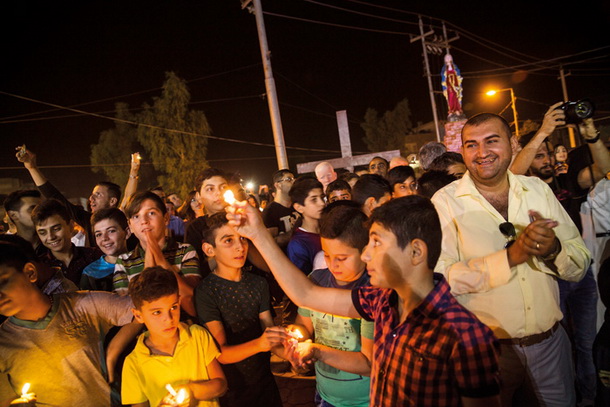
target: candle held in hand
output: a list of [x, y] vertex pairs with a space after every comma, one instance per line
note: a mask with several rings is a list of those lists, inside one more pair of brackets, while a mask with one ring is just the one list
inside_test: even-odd
[[236, 200], [232, 191], [227, 189], [223, 196], [225, 201], [226, 202], [230, 205], [233, 205], [236, 201]]

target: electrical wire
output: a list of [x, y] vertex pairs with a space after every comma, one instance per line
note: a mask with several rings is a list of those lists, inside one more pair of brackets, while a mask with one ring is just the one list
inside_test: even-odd
[[[226, 138], [209, 135], [205, 135], [197, 133], [166, 128], [132, 121], [123, 119], [115, 118], [71, 108], [22, 96], [17, 95], [2, 91], [0, 91], [1, 94], [32, 102], [46, 105], [61, 109], [67, 110], [107, 120], [153, 129], [159, 130], [170, 133], [175, 133], [200, 137], [222, 141], [243, 144], [276, 148], [275, 144], [248, 141], [230, 138]], [[286, 149], [305, 151], [310, 151], [330, 153], [342, 153], [338, 150], [331, 150], [312, 148], [285, 146]]]

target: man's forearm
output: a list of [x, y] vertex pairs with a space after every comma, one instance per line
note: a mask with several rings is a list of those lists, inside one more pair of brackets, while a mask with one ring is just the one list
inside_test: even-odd
[[343, 371], [364, 376], [370, 376], [371, 370], [370, 360], [361, 352], [345, 351], [336, 349], [320, 344], [312, 344], [315, 348], [315, 356], [318, 360], [323, 362], [328, 365]]

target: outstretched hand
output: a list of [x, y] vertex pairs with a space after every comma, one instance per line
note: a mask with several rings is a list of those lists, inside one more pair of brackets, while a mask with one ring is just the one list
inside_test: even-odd
[[23, 152], [21, 145], [20, 147], [16, 147], [17, 153], [16, 152], [16, 157], [18, 161], [24, 164], [25, 168], [29, 169], [35, 167], [36, 167], [36, 154], [26, 149]]
[[558, 102], [549, 107], [543, 118], [543, 122], [538, 132], [539, 133], [543, 133], [548, 136], [554, 131], [556, 127], [561, 125], [565, 125], [565, 113], [562, 109], [556, 109], [564, 103], [562, 102]]
[[558, 222], [551, 219], [546, 219], [537, 211], [530, 210], [529, 214], [532, 221], [518, 237], [515, 242], [508, 250], [508, 256], [510, 267], [523, 263], [531, 256], [537, 256], [544, 257], [550, 254], [555, 250], [558, 243], [555, 233], [553, 229], [558, 226]]
[[273, 326], [271, 327], [267, 327], [263, 333], [259, 338], [259, 344], [261, 351], [268, 351], [277, 346], [285, 345], [291, 337], [290, 336], [284, 327], [278, 326]]
[[260, 211], [257, 210], [247, 203], [247, 201], [237, 201], [226, 207], [227, 217], [229, 221], [229, 225], [233, 226], [239, 234], [251, 240], [255, 240], [261, 233], [265, 233], [267, 230], [264, 225]]

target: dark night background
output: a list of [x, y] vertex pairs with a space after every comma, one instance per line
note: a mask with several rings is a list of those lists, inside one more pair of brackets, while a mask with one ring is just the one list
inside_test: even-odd
[[[6, 93], [113, 117], [114, 102], [123, 101], [135, 109], [159, 94], [167, 70], [188, 81], [194, 109], [204, 111], [215, 136], [273, 144], [267, 101], [257, 96], [266, 91], [254, 15], [242, 10], [239, 0], [122, 1], [46, 2], [12, 2], [3, 4], [1, 29], [2, 69], [0, 89], [0, 178], [30, 178], [14, 157], [14, 146], [25, 144], [38, 155], [39, 166], [83, 165], [74, 169], [44, 168], [43, 173], [70, 196], [88, 196], [93, 184], [104, 177], [89, 170], [90, 145], [97, 142], [100, 132], [114, 126], [110, 120], [80, 115], [6, 95]], [[264, 15], [287, 146], [339, 150], [335, 111], [347, 109], [354, 152], [366, 152], [360, 123], [368, 106], [383, 112], [394, 107], [404, 96], [409, 98], [414, 123], [433, 120], [419, 42], [411, 44], [408, 36], [354, 30]], [[471, 1], [467, 2], [366, 0], [372, 4], [414, 12], [437, 19], [424, 18], [424, 24], [440, 25], [439, 18], [450, 22], [450, 37], [457, 27], [500, 45], [491, 45], [498, 50], [503, 46], [543, 60], [574, 54], [608, 45], [609, 2], [584, 3], [508, 2]], [[550, 104], [563, 99], [556, 69], [484, 78], [472, 72], [521, 64], [518, 60], [491, 50], [461, 33], [451, 52], [464, 77], [464, 106], [467, 116], [483, 111], [499, 112], [508, 102], [507, 92], [492, 100], [482, 94], [490, 86], [513, 87], [518, 98], [519, 119], [540, 119]], [[388, 31], [418, 34], [415, 15], [363, 5], [360, 1], [326, 0], [320, 2], [357, 11], [406, 21], [410, 24], [371, 18], [301, 0], [262, 0], [264, 11], [307, 19]], [[610, 124], [610, 48], [561, 60], [565, 62], [596, 58], [589, 62], [565, 66], [573, 74], [567, 78], [570, 100], [589, 97], [597, 103], [599, 125]], [[271, 172], [277, 169], [274, 149], [210, 140], [207, 158], [212, 165], [228, 170], [240, 170], [245, 179], [268, 184]], [[288, 149], [290, 166], [294, 169], [297, 163], [340, 156]], [[442, 66], [442, 57], [430, 55], [432, 72], [438, 74]], [[440, 120], [447, 115], [443, 96], [438, 97]], [[437, 75], [435, 86], [440, 91], [440, 80]]]

